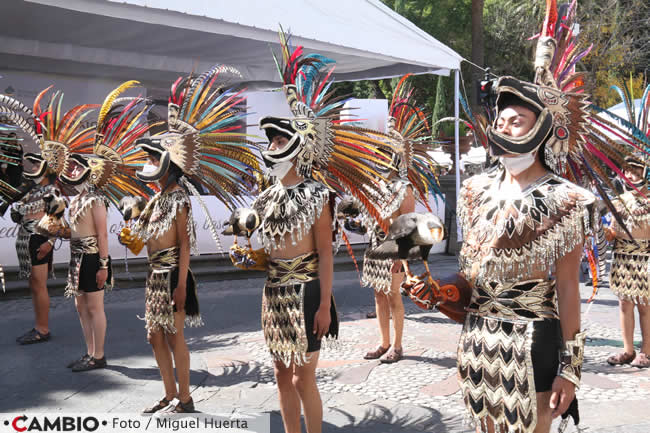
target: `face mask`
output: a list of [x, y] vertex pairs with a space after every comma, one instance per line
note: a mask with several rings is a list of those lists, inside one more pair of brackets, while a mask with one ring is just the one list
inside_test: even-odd
[[294, 164], [290, 161], [285, 161], [273, 164], [270, 169], [269, 175], [274, 177], [279, 180], [283, 179], [292, 168]]
[[84, 182], [79, 185], [78, 184], [75, 188], [79, 194], [83, 193], [87, 191], [89, 187], [89, 183], [88, 182]]
[[141, 172], [144, 174], [151, 174], [155, 172], [155, 171], [159, 168], [152, 164], [147, 163], [143, 165]]
[[535, 161], [536, 156], [536, 152], [532, 152], [516, 156], [517, 157], [499, 157], [500, 162], [511, 175], [517, 175], [529, 168]]

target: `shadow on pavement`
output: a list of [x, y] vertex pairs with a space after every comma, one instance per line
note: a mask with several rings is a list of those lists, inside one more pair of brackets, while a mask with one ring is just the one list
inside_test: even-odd
[[[465, 431], [460, 418], [443, 418], [439, 412], [429, 408], [415, 407], [413, 411], [407, 405], [402, 405], [396, 408], [388, 408], [372, 404], [367, 407], [361, 419], [345, 409], [330, 409], [326, 419], [336, 419], [335, 424], [327, 421], [323, 423], [323, 433], [413, 433], [425, 431], [432, 433], [446, 433], [450, 431], [457, 432]], [[280, 433], [284, 431], [280, 413], [273, 411], [271, 415], [271, 433]]]

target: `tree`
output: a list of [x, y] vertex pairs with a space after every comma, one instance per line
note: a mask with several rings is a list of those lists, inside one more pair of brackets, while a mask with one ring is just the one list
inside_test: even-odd
[[[483, 67], [484, 65], [484, 29], [483, 20], [484, 0], [472, 0], [471, 9], [471, 36], [471, 61], [476, 65]], [[472, 96], [471, 100], [473, 105], [478, 105], [478, 90], [476, 85], [472, 85], [471, 88]], [[478, 68], [474, 68], [472, 76], [472, 80], [474, 83], [481, 79], [481, 72]]]

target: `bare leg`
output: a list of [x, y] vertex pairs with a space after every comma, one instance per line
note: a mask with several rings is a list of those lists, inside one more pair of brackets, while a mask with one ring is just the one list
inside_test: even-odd
[[293, 384], [300, 397], [304, 410], [304, 414], [307, 433], [321, 433], [322, 428], [323, 412], [322, 402], [317, 385], [316, 376], [316, 369], [320, 352], [310, 352], [310, 362], [300, 367], [296, 366], [294, 371], [293, 380]]
[[404, 306], [402, 296], [399, 290], [401, 284], [404, 279], [404, 273], [395, 273], [392, 275], [391, 290], [390, 295], [387, 296], [393, 322], [393, 326], [395, 333], [393, 349], [398, 350], [402, 348], [402, 341], [404, 322]]
[[164, 337], [164, 333], [161, 331], [157, 331], [152, 333], [148, 336], [148, 340], [152, 347], [155, 358], [163, 381], [165, 392], [165, 398], [170, 401], [175, 398], [177, 394], [175, 377], [174, 376], [171, 351]]
[[650, 355], [650, 305], [639, 305], [637, 306], [639, 313], [639, 318], [642, 335], [642, 341], [641, 352], [647, 354], [645, 355]]
[[390, 345], [390, 309], [387, 295], [382, 292], [375, 291], [375, 300], [377, 316], [381, 339], [381, 344], [383, 348], [388, 348]]
[[537, 393], [537, 424], [534, 433], [548, 433], [550, 430], [552, 419], [551, 415], [552, 411], [550, 407], [550, 399], [552, 392], [549, 391]]
[[301, 406], [300, 397], [293, 383], [293, 363], [290, 367], [286, 367], [281, 361], [274, 361], [274, 370], [278, 391], [282, 418], [284, 423], [285, 433], [301, 433], [300, 416]]
[[32, 266], [31, 274], [29, 279], [29, 283], [31, 291], [32, 299], [35, 315], [35, 328], [42, 334], [47, 334], [49, 331], [49, 312], [50, 300], [47, 288], [47, 282], [48, 264], [43, 264]]
[[632, 302], [624, 300], [620, 300], [620, 324], [623, 336], [624, 350], [626, 354], [634, 354], [634, 349], [633, 338], [635, 322], [634, 311], [634, 305]]
[[184, 323], [186, 312], [174, 312], [174, 325], [177, 330], [176, 334], [171, 334], [165, 333], [166, 339], [172, 352], [175, 366], [176, 374], [178, 380], [179, 400], [183, 403], [190, 401], [190, 356], [184, 335]]
[[96, 359], [100, 359], [104, 357], [104, 343], [107, 323], [104, 308], [104, 290], [88, 293], [84, 295], [86, 298], [87, 308], [91, 322], [92, 335], [93, 341], [93, 353], [89, 353]]
[[92, 327], [92, 321], [90, 315], [88, 311], [87, 298], [87, 294], [84, 293], [80, 296], [75, 296], [75, 305], [78, 312], [81, 325], [85, 341], [87, 348], [87, 354], [92, 356], [94, 352], [94, 345]]

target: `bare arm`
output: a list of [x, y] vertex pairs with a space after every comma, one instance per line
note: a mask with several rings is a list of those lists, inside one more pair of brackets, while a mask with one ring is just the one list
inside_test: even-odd
[[[92, 207], [92, 218], [95, 228], [95, 234], [96, 232], [100, 259], [108, 258], [108, 246], [107, 223], [107, 208], [100, 202], [94, 204]], [[108, 268], [100, 268], [96, 274], [96, 282], [98, 288], [103, 288], [108, 277]]]
[[394, 217], [392, 218], [402, 215], [416, 211], [415, 210], [415, 199], [412, 186], [408, 186], [407, 191], [401, 204], [397, 214], [392, 216]]
[[179, 211], [176, 217], [176, 236], [178, 241], [179, 253], [179, 270], [177, 287], [174, 293], [174, 301], [178, 312], [179, 311], [183, 311], [185, 306], [186, 290], [187, 275], [189, 271], [190, 255], [190, 240], [188, 232], [188, 224], [191, 224], [188, 220], [188, 211], [187, 207], [183, 207], [183, 209]]
[[[556, 262], [556, 272], [558, 303], [563, 342], [574, 340], [580, 329], [581, 299], [579, 289], [579, 272], [582, 255], [582, 244], [576, 247], [569, 253]], [[561, 415], [568, 407], [575, 395], [575, 385], [562, 377], [557, 376], [554, 381], [552, 389], [551, 404], [553, 418]]]
[[319, 257], [320, 301], [320, 305], [314, 321], [314, 328], [313, 332], [320, 338], [327, 333], [331, 320], [330, 314], [333, 276], [333, 260], [332, 237], [332, 217], [329, 204], [325, 204], [321, 214], [312, 227], [316, 250]]
[[92, 216], [95, 228], [95, 232], [97, 236], [98, 248], [100, 257], [108, 257], [108, 245], [107, 222], [107, 208], [100, 202], [98, 202], [92, 206]]

